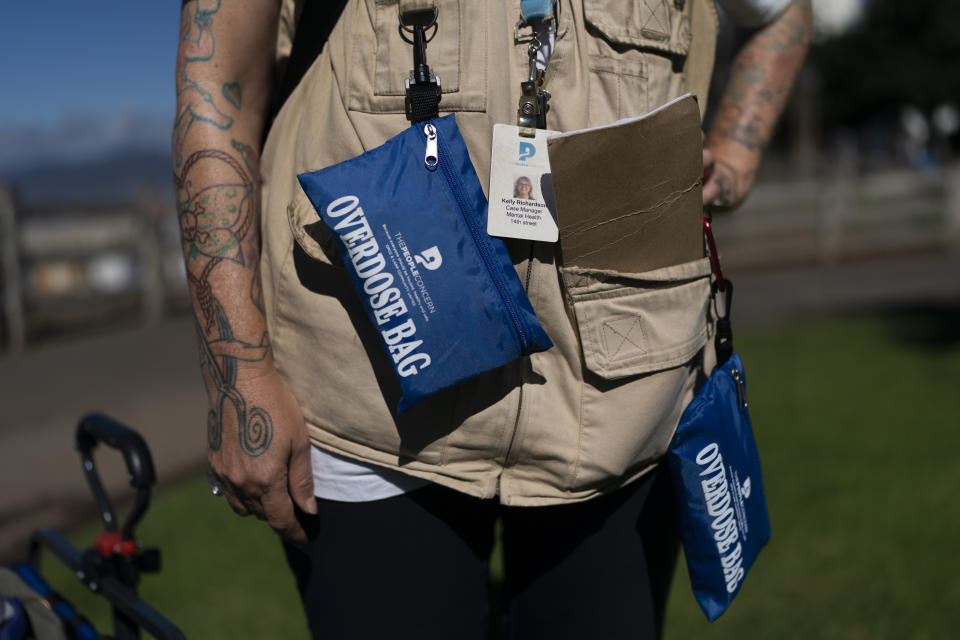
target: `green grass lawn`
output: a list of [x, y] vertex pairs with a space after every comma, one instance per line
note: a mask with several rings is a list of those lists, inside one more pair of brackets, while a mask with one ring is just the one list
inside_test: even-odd
[[[305, 639], [309, 636], [292, 575], [287, 569], [280, 543], [268, 526], [252, 518], [240, 518], [233, 514], [226, 502], [212, 497], [204, 474], [156, 492], [150, 508], [137, 531], [143, 545], [161, 547], [163, 566], [159, 575], [144, 575], [140, 589], [141, 597], [180, 627], [191, 640]], [[112, 620], [105, 600], [90, 593], [50, 554], [44, 554], [42, 570], [49, 583], [78, 607], [102, 633], [112, 633]], [[98, 524], [68, 536], [81, 549], [90, 546], [101, 528]]]
[[902, 313], [822, 321], [738, 336], [738, 345], [747, 371], [751, 414], [760, 451], [773, 534], [770, 545], [763, 551], [728, 613], [710, 626], [696, 606], [683, 565], [678, 572], [668, 613], [667, 638], [919, 639], [960, 637], [960, 563], [957, 559], [960, 513], [954, 494], [960, 486], [960, 466], [955, 455], [960, 447], [960, 313]]
[[[747, 369], [750, 408], [761, 453], [773, 532], [771, 544], [761, 554], [729, 612], [709, 626], [693, 599], [683, 562], [679, 565], [667, 620], [667, 639], [708, 638], [900, 639], [947, 638], [960, 636], [960, 559], [960, 511], [952, 494], [960, 488], [960, 393], [960, 318], [955, 310], [837, 318], [737, 334], [737, 346]], [[191, 639], [306, 638], [295, 590], [274, 535], [258, 521], [235, 518], [225, 503], [211, 498], [203, 477], [159, 491], [139, 531], [144, 544], [163, 547], [165, 564], [162, 574], [144, 577], [142, 596], [182, 627]], [[106, 629], [107, 612], [69, 573], [48, 560], [44, 570], [50, 581]], [[90, 545], [96, 528], [71, 536], [77, 545]]]

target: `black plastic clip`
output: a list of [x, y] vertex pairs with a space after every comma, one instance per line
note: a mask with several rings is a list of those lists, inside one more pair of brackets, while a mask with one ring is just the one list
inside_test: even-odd
[[[434, 8], [432, 15], [426, 12], [408, 14], [409, 24], [403, 13], [399, 17], [399, 31], [402, 39], [413, 46], [413, 68], [405, 82], [405, 110], [407, 119], [413, 124], [438, 117], [442, 92], [440, 80], [427, 63], [426, 50], [427, 44], [436, 34], [438, 27], [437, 23], [438, 11]], [[432, 28], [429, 38], [426, 32]]]
[[728, 278], [725, 282], [724, 290], [722, 291], [724, 300], [722, 312], [718, 307], [717, 310], [718, 317], [717, 326], [717, 333], [715, 339], [715, 347], [718, 361], [717, 366], [723, 365], [732, 355], [734, 350], [733, 342], [732, 327], [730, 316], [730, 312], [732, 303], [733, 289], [733, 284]]

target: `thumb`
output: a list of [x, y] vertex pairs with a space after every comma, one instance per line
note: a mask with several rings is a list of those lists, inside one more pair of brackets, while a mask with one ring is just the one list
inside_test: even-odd
[[291, 497], [301, 510], [312, 515], [316, 515], [318, 511], [316, 500], [314, 496], [314, 478], [311, 464], [310, 447], [308, 441], [294, 448], [291, 455], [288, 476], [288, 486]]

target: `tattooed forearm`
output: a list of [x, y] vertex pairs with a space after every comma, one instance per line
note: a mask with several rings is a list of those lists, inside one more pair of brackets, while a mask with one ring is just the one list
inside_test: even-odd
[[745, 197], [750, 188], [764, 149], [783, 110], [808, 47], [812, 28], [812, 13], [810, 0], [793, 0], [773, 23], [753, 34], [738, 53], [733, 63], [725, 93], [718, 107], [706, 144], [723, 168], [713, 180], [733, 179], [731, 198], [722, 206], [735, 206]]
[[734, 61], [725, 94], [719, 107], [711, 136], [713, 142], [727, 139], [759, 153], [767, 143], [786, 102], [795, 77], [805, 55], [809, 42], [812, 20], [812, 14], [809, 0], [793, 0], [781, 16], [769, 26], [756, 33], [743, 47]]
[[269, 413], [258, 406], [250, 406], [237, 384], [239, 362], [258, 363], [266, 361], [269, 355], [269, 341], [266, 332], [262, 332], [257, 342], [246, 341], [236, 336], [223, 304], [214, 294], [211, 280], [224, 268], [223, 277], [248, 281], [251, 297], [248, 305], [242, 300], [234, 313], [259, 314], [262, 320], [263, 306], [253, 295], [260, 295], [256, 244], [253, 240], [256, 218], [259, 212], [259, 184], [252, 171], [256, 169], [256, 161], [249, 146], [232, 139], [231, 145], [241, 160], [220, 149], [202, 149], [191, 153], [174, 179], [178, 192], [182, 242], [188, 275], [199, 317], [197, 330], [203, 368], [210, 385], [213, 398], [207, 420], [209, 449], [216, 451], [221, 446], [225, 421], [237, 425], [237, 437], [242, 451], [253, 458], [262, 455], [269, 447], [272, 439], [273, 423]]
[[256, 270], [251, 281], [250, 290], [250, 300], [261, 314], [265, 315], [265, 305], [263, 295], [262, 283], [260, 271]]
[[[221, 261], [228, 260], [242, 267], [249, 266], [252, 278], [256, 265], [249, 254], [257, 252], [247, 240], [256, 217], [259, 213], [259, 186], [239, 161], [227, 153], [217, 149], [205, 149], [194, 152], [186, 161], [181, 172], [173, 174], [178, 193], [178, 209], [180, 213], [181, 236], [189, 279], [196, 292], [199, 307], [203, 314], [205, 331], [211, 331], [214, 320], [209, 278], [212, 271]], [[193, 175], [216, 177], [221, 181], [210, 184], [208, 180], [194, 181]], [[248, 147], [233, 141], [235, 148], [244, 149]]]
[[[232, 300], [234, 313], [263, 315], [262, 301], [252, 297], [260, 294], [256, 244], [251, 242], [258, 212], [259, 185], [248, 171], [251, 167], [249, 146], [232, 140], [234, 150], [244, 155], [244, 162], [219, 149], [204, 149], [193, 152], [173, 179], [178, 191], [182, 241], [189, 281], [198, 313], [197, 331], [202, 365], [213, 396], [207, 422], [209, 448], [217, 451], [221, 445], [225, 419], [231, 424], [236, 423], [238, 440], [242, 451], [253, 458], [269, 449], [274, 425], [268, 412], [256, 406], [251, 407], [237, 386], [238, 363], [262, 363], [269, 357], [269, 339], [264, 331], [256, 342], [245, 341], [237, 336], [222, 302], [214, 295], [211, 280], [219, 275], [234, 280], [247, 280], [251, 297], [249, 302]], [[214, 176], [220, 181], [211, 184], [208, 179]], [[201, 176], [207, 180], [195, 180], [194, 176]]]
[[260, 174], [257, 149], [244, 141], [260, 140], [268, 94], [275, 30], [263, 26], [275, 23], [278, 3], [268, 1], [237, 4], [211, 0], [188, 0], [183, 4], [176, 73], [177, 110], [172, 139], [177, 206], [185, 264], [194, 308], [202, 372], [211, 402], [207, 420], [209, 450], [219, 452], [225, 441], [238, 444], [244, 455], [258, 458], [269, 449], [274, 438], [274, 421], [264, 406], [274, 407], [269, 398], [258, 396], [258, 380], [274, 374], [259, 277]]
[[198, 342], [200, 346], [201, 366], [212, 381], [215, 392], [215, 398], [207, 417], [208, 447], [215, 451], [221, 449], [225, 417], [229, 415], [237, 424], [237, 434], [241, 449], [248, 456], [257, 457], [266, 452], [272, 442], [273, 424], [271, 416], [266, 410], [256, 406], [249, 407], [246, 398], [237, 388], [237, 365], [239, 361], [254, 362], [262, 361], [267, 357], [269, 346], [267, 334], [263, 334], [259, 344], [255, 345], [235, 339], [228, 320], [219, 302], [214, 299], [213, 308], [216, 319], [216, 339], [210, 342], [204, 332], [197, 326]]
[[[177, 72], [178, 78], [177, 97], [178, 107], [174, 125], [174, 166], [180, 167], [183, 160], [183, 149], [192, 126], [198, 122], [211, 125], [225, 132], [233, 126], [234, 119], [228, 115], [212, 94], [198, 81], [194, 69], [198, 66], [211, 61], [216, 51], [213, 29], [213, 18], [220, 8], [220, 0], [209, 2], [197, 1], [192, 8], [185, 8], [181, 17], [180, 45], [178, 49]], [[222, 84], [222, 98], [236, 108], [240, 109], [240, 87], [235, 81]]]
[[729, 113], [739, 116], [731, 118], [719, 128], [715, 128], [713, 132], [718, 136], [737, 143], [751, 151], [761, 152], [767, 141], [767, 134], [762, 117], [756, 114], [750, 115], [741, 115], [743, 111], [740, 107], [731, 106]]

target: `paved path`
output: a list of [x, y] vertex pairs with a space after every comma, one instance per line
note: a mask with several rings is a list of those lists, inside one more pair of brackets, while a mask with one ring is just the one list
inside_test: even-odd
[[[46, 345], [16, 357], [0, 356], [0, 562], [20, 553], [19, 541], [38, 526], [57, 526], [96, 515], [71, 441], [78, 417], [89, 410], [102, 410], [141, 431], [151, 447], [161, 483], [203, 467], [206, 401], [201, 386], [192, 323], [184, 317], [153, 327]], [[727, 274], [736, 281], [735, 326], [742, 328], [819, 315], [832, 311], [885, 307], [900, 304], [947, 303], [960, 306], [960, 255], [932, 255], [826, 267], [806, 267], [774, 271], [752, 270]], [[120, 457], [103, 451], [97, 458], [107, 481], [116, 490], [127, 485]]]
[[802, 319], [836, 312], [887, 308], [905, 305], [946, 305], [960, 308], [960, 253], [908, 256], [828, 266], [806, 266], [771, 271], [756, 269], [739, 272], [733, 271], [728, 275], [735, 283], [734, 326], [744, 327], [776, 323], [793, 319]]
[[[19, 356], [0, 356], [0, 562], [17, 553], [12, 547], [35, 527], [56, 525], [96, 514], [73, 444], [73, 433], [80, 415], [97, 409], [139, 430], [148, 441], [161, 483], [202, 465], [205, 435], [206, 398], [202, 390], [192, 322], [183, 317], [151, 328], [124, 331], [36, 347]], [[128, 485], [121, 458], [114, 451], [101, 447], [95, 456], [107, 486], [122, 492]]]

